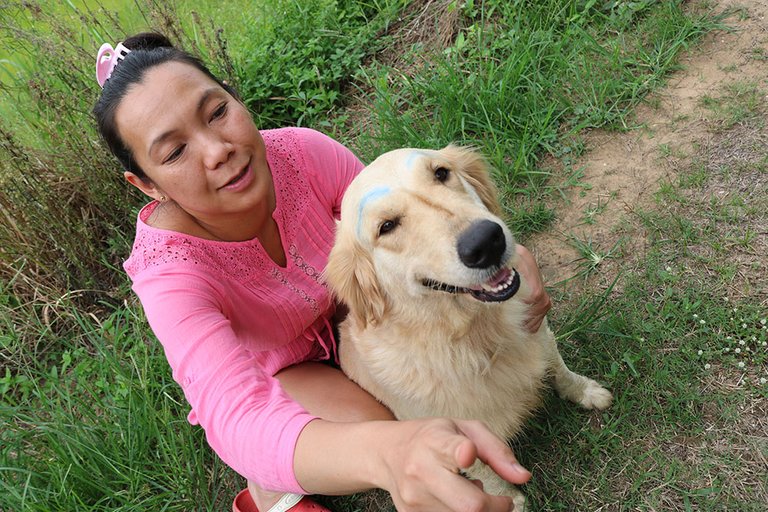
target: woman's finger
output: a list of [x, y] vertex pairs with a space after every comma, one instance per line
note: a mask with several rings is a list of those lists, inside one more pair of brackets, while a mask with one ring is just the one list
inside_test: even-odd
[[514, 484], [522, 484], [527, 482], [532, 474], [519, 463], [510, 447], [487, 429], [485, 425], [478, 421], [457, 420], [457, 424], [461, 430], [473, 443], [476, 449], [478, 458], [486, 464], [501, 477]]
[[507, 496], [498, 496], [490, 495], [484, 492], [480, 481], [469, 479], [459, 474], [446, 472], [445, 477], [435, 482], [435, 495], [440, 497], [447, 511], [463, 512], [467, 510], [477, 510], [487, 512], [509, 512], [512, 505], [512, 498]]

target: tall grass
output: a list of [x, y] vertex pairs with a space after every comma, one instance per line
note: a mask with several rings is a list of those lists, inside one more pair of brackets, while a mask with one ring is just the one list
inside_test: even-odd
[[[540, 158], [547, 153], [557, 153], [568, 135], [584, 129], [604, 126], [623, 127], [631, 110], [674, 69], [678, 53], [718, 24], [708, 13], [685, 14], [679, 2], [575, 2], [559, 0], [546, 0], [538, 2], [467, 2], [463, 8], [463, 24], [452, 45], [441, 52], [415, 56], [405, 72], [385, 66], [367, 71], [368, 86], [371, 90], [369, 114], [375, 120], [357, 143], [370, 156], [398, 147], [438, 147], [453, 142], [479, 147], [497, 171], [496, 180], [508, 198], [537, 194], [548, 175], [537, 167]], [[533, 229], [542, 229], [554, 215], [540, 207], [541, 201], [519, 202], [515, 208], [506, 207], [512, 224], [518, 233], [527, 234]]]
[[0, 482], [0, 510], [36, 511], [103, 510], [223, 510], [235, 491], [232, 480], [223, 480], [222, 475], [229, 472], [206, 446], [201, 430], [190, 428], [186, 421], [182, 394], [171, 378], [165, 359], [158, 345], [142, 340], [141, 318], [134, 318], [130, 310], [123, 309], [108, 316], [99, 322], [74, 312], [79, 333], [66, 341], [57, 361], [46, 367], [28, 368], [25, 380], [0, 379], [0, 385], [15, 384], [16, 393], [4, 393], [0, 411], [5, 426], [0, 432], [0, 458], [3, 467]]

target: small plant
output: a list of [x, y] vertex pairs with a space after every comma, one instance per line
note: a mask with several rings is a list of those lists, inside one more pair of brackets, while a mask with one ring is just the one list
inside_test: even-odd
[[713, 113], [720, 129], [725, 130], [730, 128], [737, 124], [759, 117], [764, 103], [764, 93], [754, 81], [737, 81], [724, 86], [720, 95], [715, 97], [708, 95], [701, 100], [702, 105]]
[[589, 225], [593, 225], [596, 221], [596, 217], [601, 214], [605, 211], [608, 205], [609, 201], [607, 200], [604, 201], [603, 196], [598, 196], [598, 199], [596, 203], [590, 203], [585, 210], [582, 219], [583, 223]]
[[617, 240], [609, 250], [603, 251], [596, 247], [591, 238], [583, 240], [573, 235], [568, 238], [570, 245], [579, 253], [579, 258], [573, 261], [577, 263], [578, 273], [576, 274], [586, 279], [598, 271], [601, 266], [607, 259], [611, 259], [615, 250], [623, 243], [621, 239]]
[[719, 372], [725, 374], [737, 385], [745, 385], [768, 398], [768, 387], [765, 382], [768, 377], [768, 319], [764, 316], [766, 312], [751, 306], [732, 306], [726, 301], [723, 308], [713, 310], [708, 314], [693, 313], [690, 318], [692, 331], [703, 338], [708, 339], [709, 343], [704, 344], [693, 355], [706, 373]]
[[[311, 126], [329, 130], [334, 128], [334, 116], [341, 102], [344, 89], [356, 76], [365, 57], [382, 48], [387, 39], [378, 36], [404, 6], [403, 0], [387, 0], [370, 4], [350, 1], [322, 0], [314, 2], [298, 2], [290, 0], [281, 0], [272, 3], [262, 19], [253, 22], [262, 29], [253, 33], [246, 52], [240, 49], [241, 59], [237, 73], [243, 99], [254, 114], [257, 125], [263, 129], [290, 125]], [[335, 119], [340, 124], [344, 119]]]

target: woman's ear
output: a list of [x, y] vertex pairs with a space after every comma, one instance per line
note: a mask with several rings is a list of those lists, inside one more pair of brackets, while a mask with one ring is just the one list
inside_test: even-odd
[[125, 179], [132, 185], [140, 190], [146, 195], [158, 201], [163, 201], [165, 196], [156, 186], [153, 182], [148, 180], [146, 181], [135, 174], [125, 170], [124, 175]]

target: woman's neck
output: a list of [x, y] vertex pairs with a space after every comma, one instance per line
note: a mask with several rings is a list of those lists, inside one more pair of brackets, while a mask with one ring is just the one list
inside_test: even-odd
[[160, 203], [153, 211], [146, 222], [153, 227], [175, 231], [192, 236], [209, 240], [229, 242], [258, 239], [264, 249], [272, 260], [279, 266], [285, 266], [286, 260], [279, 229], [277, 223], [272, 216], [275, 208], [275, 199], [273, 193], [266, 202], [259, 205], [257, 209], [235, 216], [220, 216], [215, 218], [215, 222], [208, 222], [194, 217], [174, 202], [168, 202]]

